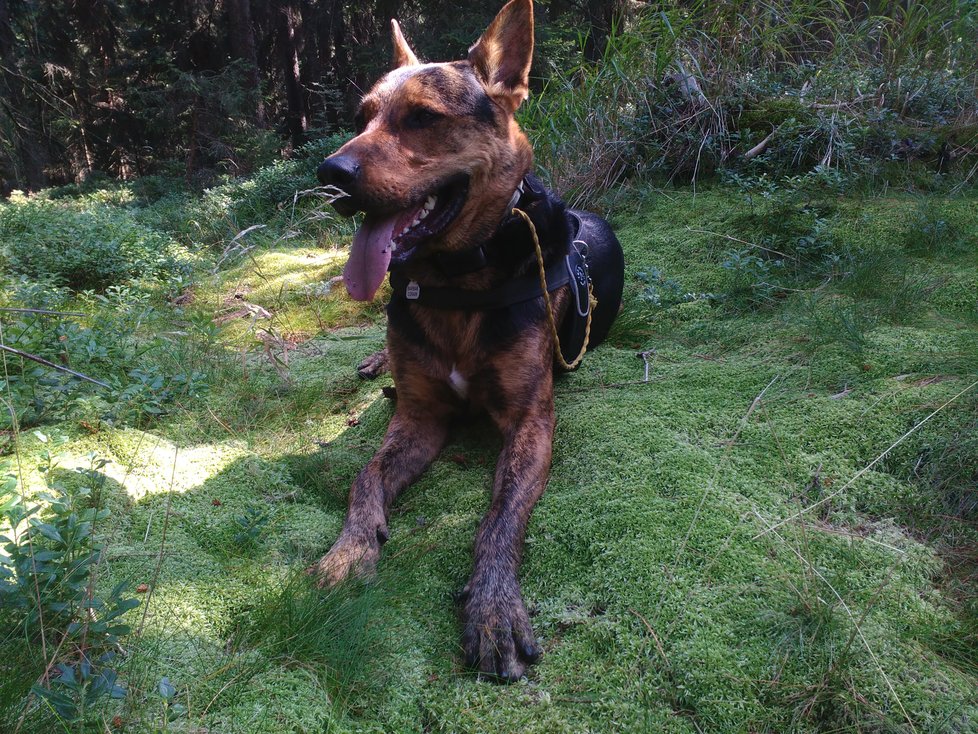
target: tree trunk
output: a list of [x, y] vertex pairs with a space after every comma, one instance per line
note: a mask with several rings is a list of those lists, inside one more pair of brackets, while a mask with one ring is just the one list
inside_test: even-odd
[[279, 16], [279, 49], [285, 84], [287, 104], [286, 125], [293, 149], [305, 143], [305, 135], [308, 128], [308, 118], [303, 96], [299, 58], [300, 50], [301, 15], [297, 4], [294, 0], [281, 4]]
[[13, 31], [11, 10], [8, 0], [0, 0], [0, 70], [0, 113], [9, 118], [11, 134], [9, 153], [16, 187], [34, 191], [44, 188], [49, 182], [46, 174], [47, 154], [44, 137], [36, 132], [31, 123], [35, 120], [40, 120], [40, 114], [33, 110], [23, 87], [23, 80], [15, 73], [18, 67], [14, 51], [15, 37]]
[[585, 42], [584, 53], [587, 59], [593, 61], [601, 59], [605, 51], [606, 42], [612, 31], [618, 24], [622, 17], [624, 3], [620, 0], [587, 0], [584, 7], [590, 31]]
[[255, 35], [251, 9], [251, 0], [226, 0], [229, 34], [229, 44], [232, 57], [245, 63], [246, 81], [253, 99], [253, 114], [255, 123], [262, 128], [265, 123], [265, 111], [260, 86], [259, 68], [256, 50]]

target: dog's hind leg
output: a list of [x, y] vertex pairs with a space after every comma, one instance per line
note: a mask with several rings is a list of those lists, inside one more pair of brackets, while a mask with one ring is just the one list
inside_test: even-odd
[[368, 576], [374, 573], [382, 544], [388, 539], [387, 519], [390, 507], [395, 498], [419, 476], [436, 457], [447, 437], [448, 415], [434, 407], [414, 408], [402, 401], [392, 419], [381, 447], [353, 482], [349, 497], [348, 513], [341, 534], [327, 554], [307, 571], [317, 576], [321, 585], [332, 585], [352, 575]]
[[371, 380], [376, 378], [390, 370], [389, 363], [388, 350], [385, 348], [368, 356], [357, 366], [357, 373], [361, 378]]
[[552, 381], [549, 365], [544, 365], [535, 396], [531, 396], [527, 409], [516, 415], [492, 415], [504, 433], [504, 446], [497, 465], [493, 488], [492, 503], [477, 532], [473, 573], [462, 594], [464, 631], [463, 642], [467, 664], [482, 673], [507, 681], [517, 680], [524, 674], [526, 666], [537, 659], [539, 651], [523, 600], [517, 576], [528, 522], [533, 508], [544, 491], [550, 470], [554, 419]]

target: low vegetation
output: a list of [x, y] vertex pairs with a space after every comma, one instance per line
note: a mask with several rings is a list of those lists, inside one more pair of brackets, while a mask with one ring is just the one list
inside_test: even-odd
[[[129, 281], [92, 294], [12, 276], [3, 311], [3, 343], [105, 382], [104, 388], [8, 353], [4, 357], [4, 496], [3, 717], [25, 733], [60, 722], [146, 731], [480, 730], [853, 731], [961, 731], [975, 714], [974, 598], [972, 574], [978, 314], [974, 307], [976, 210], [971, 195], [841, 197], [817, 185], [764, 196], [746, 184], [700, 190], [638, 188], [612, 212], [630, 264], [627, 303], [610, 341], [558, 384], [558, 426], [552, 482], [532, 521], [523, 583], [546, 654], [529, 681], [505, 688], [479, 683], [463, 670], [451, 596], [467, 575], [472, 529], [483, 511], [497, 441], [486, 425], [468, 425], [396, 511], [381, 577], [369, 586], [320, 593], [309, 585], [301, 570], [327, 548], [342, 522], [347, 485], [380, 440], [392, 408], [377, 385], [355, 377], [356, 362], [383, 343], [380, 309], [356, 306], [328, 285], [342, 265], [342, 228], [325, 237], [283, 237], [303, 217], [328, 227], [319, 207], [304, 198], [256, 215], [269, 223], [260, 244], [205, 249], [185, 280]], [[169, 197], [134, 203], [127, 185], [102, 191], [114, 216], [144, 222], [174, 217]]]
[[[978, 210], [974, 185], [974, 61], [962, 57], [975, 15], [962, 5], [926, 14], [913, 2], [879, 27], [834, 3], [782, 3], [763, 12], [751, 3], [685, 6], [637, 16], [608, 37], [603, 61], [553, 67], [542, 94], [523, 111], [546, 177], [612, 219], [627, 254], [626, 303], [608, 342], [557, 383], [558, 422], [551, 482], [531, 521], [521, 583], [545, 654], [528, 679], [507, 687], [481, 682], [463, 667], [454, 597], [470, 571], [472, 534], [486, 506], [498, 439], [486, 423], [463, 424], [441, 457], [396, 506], [378, 579], [322, 592], [302, 572], [330, 546], [342, 523], [348, 484], [376, 448], [392, 412], [387, 379], [360, 381], [354, 367], [383, 344], [383, 304], [356, 304], [337, 286], [352, 229], [332, 215], [312, 175], [317, 161], [343, 138], [325, 138], [244, 178], [221, 177], [207, 190], [160, 174], [122, 182], [98, 180], [11, 198], [0, 206], [0, 725], [3, 731], [423, 732], [964, 732], [978, 719], [978, 601], [974, 526], [978, 505]], [[556, 59], [572, 55], [556, 33], [541, 40]]]

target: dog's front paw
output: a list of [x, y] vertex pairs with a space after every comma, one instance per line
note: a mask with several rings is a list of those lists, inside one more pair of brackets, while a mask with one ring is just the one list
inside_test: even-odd
[[333, 586], [353, 575], [363, 578], [374, 575], [380, 552], [379, 542], [361, 538], [344, 531], [331, 548], [318, 562], [307, 569], [307, 573], [316, 577], [320, 587]]
[[512, 682], [520, 679], [525, 674], [527, 666], [539, 658], [540, 653], [516, 580], [487, 585], [472, 581], [463, 592], [463, 644], [467, 665], [481, 674], [505, 682]]

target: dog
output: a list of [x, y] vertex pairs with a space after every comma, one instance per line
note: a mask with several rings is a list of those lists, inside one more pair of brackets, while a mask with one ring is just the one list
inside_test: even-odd
[[387, 533], [390, 505], [434, 460], [446, 442], [453, 418], [473, 409], [486, 412], [502, 434], [503, 445], [493, 479], [491, 504], [476, 533], [473, 571], [459, 598], [466, 664], [484, 676], [507, 682], [521, 678], [540, 652], [521, 593], [518, 571], [530, 513], [542, 494], [549, 476], [555, 419], [553, 391], [555, 360], [571, 367], [582, 342], [594, 347], [606, 337], [620, 306], [624, 274], [623, 252], [608, 223], [592, 213], [570, 210], [530, 174], [533, 150], [513, 115], [526, 98], [533, 47], [533, 0], [510, 0], [461, 62], [420, 63], [393, 20], [394, 67], [364, 96], [355, 118], [356, 135], [317, 168], [319, 180], [346, 193], [332, 204], [342, 216], [364, 212], [343, 277], [353, 299], [371, 300], [389, 272], [394, 293], [388, 307], [387, 353], [396, 391], [396, 407], [380, 449], [353, 482], [343, 529], [328, 553], [310, 569], [325, 586], [374, 572]]

